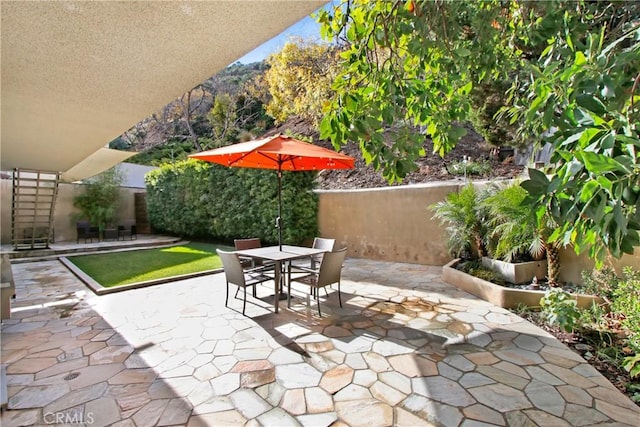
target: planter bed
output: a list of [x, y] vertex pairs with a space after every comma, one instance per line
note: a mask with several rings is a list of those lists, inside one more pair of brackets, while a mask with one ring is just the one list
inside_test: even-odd
[[[458, 288], [466, 291], [480, 298], [500, 307], [514, 309], [520, 306], [535, 307], [539, 307], [539, 302], [546, 292], [538, 290], [529, 290], [509, 288], [489, 282], [456, 269], [455, 267], [460, 261], [460, 259], [455, 259], [443, 267], [442, 273], [442, 277], [444, 281]], [[572, 294], [577, 301], [579, 307], [586, 308], [594, 304], [604, 304], [604, 300], [599, 297], [581, 294]]]
[[535, 276], [538, 280], [540, 280], [545, 278], [547, 271], [547, 264], [546, 260], [534, 261], [515, 263], [511, 263], [486, 257], [482, 257], [482, 266], [498, 273], [508, 282], [516, 284], [530, 283]]

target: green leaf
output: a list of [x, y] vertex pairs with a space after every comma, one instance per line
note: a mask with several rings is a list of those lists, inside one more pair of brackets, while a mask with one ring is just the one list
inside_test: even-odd
[[588, 203], [593, 197], [599, 186], [597, 181], [588, 181], [580, 192], [580, 200]]
[[609, 132], [604, 135], [600, 138], [599, 145], [601, 150], [609, 150], [613, 148], [615, 143], [615, 132]]
[[604, 104], [597, 98], [592, 95], [588, 94], [581, 94], [576, 97], [577, 104], [586, 109], [600, 116], [605, 114], [607, 110]]
[[589, 127], [594, 125], [595, 121], [593, 117], [589, 113], [587, 109], [579, 108], [574, 109], [574, 116], [576, 121], [578, 125], [585, 127]]
[[616, 140], [624, 143], [627, 144], [633, 145], [637, 147], [640, 147], [640, 139], [621, 134], [616, 134], [615, 138]]
[[567, 34], [566, 39], [567, 44], [572, 51], [576, 50], [575, 49], [571, 38], [569, 34]]
[[613, 213], [615, 221], [616, 228], [620, 230], [622, 235], [627, 233], [627, 222], [625, 217], [620, 203], [616, 203], [613, 209]]
[[596, 178], [597, 183], [603, 188], [610, 194], [611, 194], [612, 190], [612, 181], [603, 175], [598, 175]]
[[578, 50], [575, 54], [575, 57], [574, 64], [579, 66], [584, 65], [587, 61], [585, 56], [583, 52], [579, 51]]
[[590, 172], [598, 174], [606, 172], [615, 171], [626, 173], [630, 172], [624, 165], [612, 158], [604, 155], [588, 151], [576, 152], [576, 157], [582, 157], [587, 168]]
[[333, 126], [334, 128], [333, 118], [330, 116], [325, 116], [321, 122], [320, 125], [320, 138], [323, 139], [330, 139], [333, 133]]
[[358, 131], [361, 135], [364, 135], [367, 131], [365, 127], [365, 124], [360, 120], [356, 120], [354, 123], [355, 126]]
[[580, 140], [585, 130], [586, 129], [578, 129], [580, 130], [567, 138], [562, 142], [562, 146], [564, 146], [571, 147], [573, 143]]
[[596, 223], [600, 223], [604, 217], [606, 204], [607, 202], [607, 198], [605, 197], [601, 197], [600, 202], [597, 207], [594, 214], [593, 219]]
[[633, 254], [635, 246], [640, 246], [640, 239], [638, 234], [634, 229], [632, 231], [626, 234], [621, 241], [620, 246], [622, 252], [628, 254]]
[[467, 130], [466, 129], [462, 127], [458, 127], [454, 126], [455, 127], [451, 127], [448, 131], [448, 135], [449, 139], [453, 141], [457, 141], [462, 137], [467, 134]]
[[556, 241], [560, 238], [563, 233], [563, 232], [561, 228], [556, 228], [551, 234], [548, 239], [548, 240], [552, 242]]
[[546, 175], [544, 173], [537, 169], [530, 168], [528, 171], [529, 173], [529, 179], [521, 183], [521, 185], [531, 196], [536, 197], [546, 193], [548, 187], [550, 182]]
[[597, 138], [600, 134], [600, 130], [596, 128], [589, 128], [582, 132], [582, 133], [580, 138], [578, 142], [580, 147], [586, 147], [590, 145], [595, 140], [597, 140]]
[[471, 91], [473, 87], [473, 83], [470, 81], [459, 89], [458, 92], [463, 95], [469, 94]]

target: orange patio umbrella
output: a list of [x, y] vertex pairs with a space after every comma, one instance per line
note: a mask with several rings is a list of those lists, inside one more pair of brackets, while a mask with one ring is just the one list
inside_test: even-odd
[[308, 171], [330, 169], [350, 169], [354, 167], [354, 159], [349, 156], [284, 135], [277, 135], [272, 137], [240, 143], [190, 155], [189, 157], [220, 164], [230, 167], [239, 167], [277, 170], [278, 176], [278, 216], [275, 221], [278, 232], [280, 249], [282, 249], [282, 220], [281, 179], [283, 170], [290, 171]]

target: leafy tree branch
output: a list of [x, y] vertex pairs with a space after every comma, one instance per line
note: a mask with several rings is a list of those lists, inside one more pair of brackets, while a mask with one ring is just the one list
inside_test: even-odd
[[[550, 176], [532, 170], [530, 180], [523, 183], [538, 218], [549, 218], [559, 224], [548, 237], [551, 244], [573, 245], [577, 253], [586, 251], [600, 263], [610, 254], [617, 258], [640, 244], [640, 176], [637, 151], [640, 146], [637, 83], [640, 72], [640, 4], [633, 2], [550, 1], [546, 2], [506, 1], [460, 2], [431, 0], [385, 1], [349, 0], [342, 6], [317, 14], [324, 36], [343, 42], [340, 72], [333, 85], [335, 96], [326, 106], [320, 136], [331, 139], [336, 148], [352, 140], [358, 143], [366, 159], [392, 183], [416, 168], [414, 161], [425, 154], [424, 143], [427, 136], [433, 140], [434, 151], [444, 156], [466, 132], [458, 123], [473, 119], [484, 93], [493, 93], [502, 86], [512, 87], [495, 106], [503, 102], [502, 113], [492, 118], [495, 123], [506, 123], [506, 136], [541, 144], [549, 142], [554, 147]], [[517, 141], [503, 141], [512, 146]]]

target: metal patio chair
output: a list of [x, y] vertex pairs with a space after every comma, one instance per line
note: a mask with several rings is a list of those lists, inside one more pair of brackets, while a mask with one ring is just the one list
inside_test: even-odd
[[237, 254], [230, 252], [217, 249], [217, 253], [222, 261], [223, 265], [226, 282], [226, 288], [225, 307], [228, 307], [229, 289], [229, 284], [235, 284], [238, 288], [235, 295], [236, 299], [240, 288], [243, 288], [244, 294], [243, 307], [242, 314], [245, 315], [247, 296], [246, 287], [253, 287], [253, 296], [256, 297], [256, 284], [274, 280], [272, 276], [265, 275], [263, 272], [254, 270], [249, 271], [245, 271]]
[[333, 252], [325, 252], [318, 270], [308, 269], [304, 267], [297, 267], [298, 270], [305, 271], [309, 274], [296, 277], [291, 277], [288, 283], [288, 290], [289, 296], [288, 303], [290, 307], [291, 282], [299, 282], [309, 285], [310, 289], [310, 294], [314, 296], [317, 302], [319, 315], [321, 316], [320, 301], [318, 294], [318, 289], [326, 287], [337, 283], [338, 287], [337, 291], [340, 307], [342, 307], [340, 285], [342, 268], [346, 255], [347, 248], [345, 247]]

